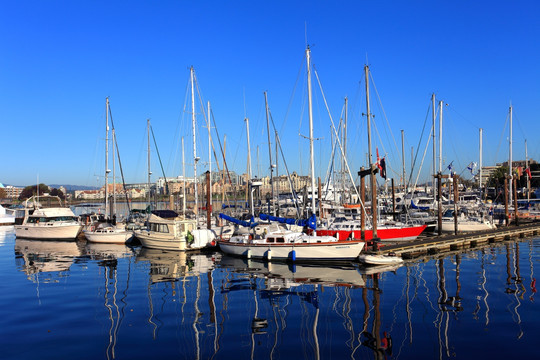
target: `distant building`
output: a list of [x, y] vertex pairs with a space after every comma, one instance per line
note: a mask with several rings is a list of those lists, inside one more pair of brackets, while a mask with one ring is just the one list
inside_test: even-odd
[[23, 190], [23, 188], [19, 188], [11, 186], [7, 185], [9, 186], [4, 187], [4, 189], [6, 193], [6, 197], [12, 199], [17, 199]]

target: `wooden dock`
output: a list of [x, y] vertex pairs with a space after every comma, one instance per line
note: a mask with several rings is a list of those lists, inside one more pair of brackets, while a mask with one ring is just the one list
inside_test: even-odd
[[509, 240], [513, 238], [522, 238], [536, 236], [540, 234], [540, 222], [535, 222], [517, 226], [513, 225], [492, 230], [477, 232], [431, 237], [400, 243], [386, 244], [382, 243], [377, 251], [367, 248], [364, 252], [374, 254], [383, 254], [394, 253], [402, 256], [403, 259], [411, 259], [422, 256], [435, 254], [463, 249], [474, 248], [483, 245]]

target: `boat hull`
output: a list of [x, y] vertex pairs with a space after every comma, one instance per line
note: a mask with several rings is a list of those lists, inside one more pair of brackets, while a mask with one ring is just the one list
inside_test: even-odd
[[83, 226], [79, 224], [57, 224], [51, 225], [48, 223], [39, 224], [35, 224], [14, 225], [17, 238], [35, 239], [44, 240], [75, 240], [80, 233]]
[[[469, 221], [463, 222], [458, 221], [458, 232], [471, 232], [489, 230], [496, 228], [494, 226], [488, 223], [482, 222]], [[454, 221], [442, 221], [442, 233], [453, 233], [455, 230], [455, 225]]]
[[358, 257], [359, 261], [366, 264], [371, 265], [395, 265], [403, 263], [403, 262], [402, 258], [396, 256], [378, 255], [364, 254], [360, 254]]
[[185, 251], [187, 247], [185, 237], [177, 238], [169, 236], [162, 236], [142, 230], [143, 231], [135, 231], [135, 236], [141, 243], [143, 247], [154, 249], [168, 250]]
[[[384, 227], [377, 229], [377, 236], [382, 241], [408, 241], [415, 240], [425, 229], [427, 225], [421, 225], [421, 226], [386, 228]], [[361, 239], [361, 230], [345, 230], [323, 229], [317, 229], [317, 235], [335, 236], [338, 240], [349, 239]], [[365, 229], [365, 240], [368, 241], [373, 239], [373, 230], [369, 229]]]
[[86, 238], [88, 242], [97, 243], [106, 243], [123, 244], [133, 236], [132, 232], [126, 231], [120, 231], [104, 233], [97, 232], [88, 230], [84, 230], [83, 233]]
[[225, 253], [230, 255], [265, 259], [292, 260], [329, 261], [336, 260], [352, 260], [356, 259], [366, 243], [362, 241], [343, 241], [328, 243], [294, 244], [256, 244], [234, 243], [226, 241], [218, 241], [220, 249]]

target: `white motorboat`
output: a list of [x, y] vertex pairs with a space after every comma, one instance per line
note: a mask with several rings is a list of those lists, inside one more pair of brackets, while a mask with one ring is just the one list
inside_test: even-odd
[[358, 256], [358, 260], [363, 263], [369, 265], [395, 265], [403, 263], [403, 259], [399, 256], [395, 254], [391, 253], [387, 254], [374, 254], [362, 253]]
[[[69, 208], [63, 207], [61, 199], [57, 196], [43, 195], [45, 196], [34, 196], [26, 200], [25, 205], [25, 215], [22, 225], [15, 225], [16, 238], [21, 238], [47, 240], [75, 240], [81, 231], [83, 226], [79, 221], [78, 217]], [[52, 203], [50, 201], [57, 201], [59, 206], [45, 208], [38, 204]]]
[[197, 229], [197, 221], [193, 219], [188, 219], [177, 217], [170, 219], [162, 218], [152, 213], [149, 218], [147, 227], [144, 229], [135, 230], [134, 234], [144, 247], [156, 249], [169, 250], [195, 250], [215, 246], [216, 235], [212, 230], [204, 229]]
[[4, 208], [1, 204], [0, 207], [0, 226], [10, 226], [15, 224], [16, 217], [13, 211], [9, 209]]
[[109, 243], [122, 244], [127, 242], [133, 235], [132, 231], [125, 230], [125, 227], [119, 227], [115, 225], [108, 223], [99, 223], [98, 225], [87, 230], [83, 230], [83, 234], [89, 242], [98, 243]]

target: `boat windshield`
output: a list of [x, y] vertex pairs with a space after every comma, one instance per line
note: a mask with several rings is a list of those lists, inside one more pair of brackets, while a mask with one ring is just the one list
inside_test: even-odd
[[67, 216], [58, 216], [56, 217], [29, 217], [27, 222], [30, 223], [50, 222], [71, 221], [78, 221], [77, 217]]

